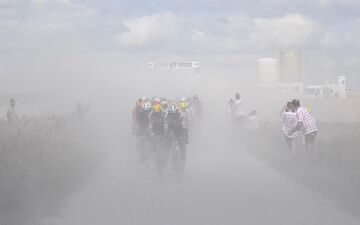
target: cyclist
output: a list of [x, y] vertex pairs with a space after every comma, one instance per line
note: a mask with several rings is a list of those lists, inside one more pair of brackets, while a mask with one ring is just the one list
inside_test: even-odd
[[152, 106], [152, 111], [150, 115], [150, 120], [151, 142], [151, 152], [155, 158], [154, 158], [157, 165], [157, 167], [160, 173], [162, 172], [162, 168], [164, 168], [166, 163], [167, 153], [165, 146], [166, 142], [164, 141], [165, 127], [165, 116], [163, 112], [160, 104], [156, 104]]
[[160, 104], [156, 104], [152, 106], [152, 111], [150, 114], [150, 128], [152, 136], [160, 136], [164, 135], [165, 127], [165, 118], [161, 108], [161, 106]]
[[197, 118], [201, 118], [202, 116], [202, 103], [199, 99], [198, 95], [194, 95], [192, 99], [192, 103], [194, 112], [194, 114]]
[[138, 119], [140, 112], [142, 109], [144, 103], [145, 97], [140, 97], [136, 102], [134, 107], [132, 111], [132, 128], [133, 134], [136, 134], [137, 125], [138, 121]]
[[148, 102], [143, 104], [141, 109], [139, 111], [137, 117], [136, 129], [137, 143], [137, 148], [141, 155], [140, 157], [140, 161], [143, 162], [147, 159], [146, 144], [149, 140], [150, 115], [151, 111], [151, 104]]
[[[185, 135], [188, 139], [188, 132], [189, 130], [192, 126], [192, 112], [189, 106], [188, 102], [182, 100], [179, 104], [179, 111], [181, 114], [183, 118], [183, 127], [185, 134]], [[187, 141], [188, 143], [188, 140]]]
[[161, 103], [161, 99], [157, 97], [154, 97], [152, 100], [151, 105], [152, 103], [152, 106], [156, 105]]
[[136, 131], [137, 135], [141, 135], [147, 132], [150, 124], [149, 118], [151, 111], [151, 107], [150, 103], [145, 103], [141, 106], [143, 107], [138, 111], [137, 118], [137, 122]]
[[167, 114], [169, 109], [169, 105], [167, 101], [165, 100], [167, 99], [163, 99], [160, 104], [161, 106], [162, 111], [165, 117], [166, 117]]
[[172, 104], [169, 109], [169, 111], [166, 117], [167, 126], [169, 138], [169, 146], [170, 144], [170, 147], [174, 140], [177, 140], [178, 142], [179, 147], [181, 151], [181, 158], [184, 164], [185, 163], [186, 155], [187, 134], [187, 130], [184, 126], [184, 119], [182, 114], [179, 110], [176, 104]]

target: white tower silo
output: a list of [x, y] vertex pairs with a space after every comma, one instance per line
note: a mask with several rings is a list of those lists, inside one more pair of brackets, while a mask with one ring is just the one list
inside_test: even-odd
[[298, 50], [290, 48], [291, 49], [287, 49], [280, 52], [280, 71], [281, 81], [283, 82], [290, 83], [294, 83], [301, 82], [301, 52]]

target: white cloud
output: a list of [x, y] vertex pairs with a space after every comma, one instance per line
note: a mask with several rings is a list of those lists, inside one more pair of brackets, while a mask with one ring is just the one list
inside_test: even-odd
[[344, 37], [341, 36], [335, 33], [331, 32], [325, 32], [321, 41], [321, 44], [325, 47], [341, 47], [344, 42]]
[[241, 41], [227, 35], [216, 35], [211, 33], [211, 32], [194, 29], [192, 30], [191, 41], [191, 49], [195, 51], [205, 52], [209, 52], [211, 53], [215, 52], [217, 53], [221, 52], [222, 53], [226, 53], [226, 52], [230, 53], [237, 50], [241, 44], [238, 42], [242, 42]]
[[[0, 22], [0, 49], [5, 51], [51, 51], [61, 49], [73, 49], [80, 48], [87, 43], [91, 36], [85, 36], [82, 32], [92, 30], [92, 26], [95, 22], [96, 11], [81, 4], [74, 4], [73, 0], [31, 0], [33, 4], [29, 4], [23, 11], [14, 11], [14, 15], [6, 15]], [[28, 16], [25, 17], [19, 13], [27, 12]], [[82, 28], [81, 33], [79, 28]], [[16, 9], [20, 7], [13, 7]]]
[[247, 48], [259, 49], [276, 48], [281, 48], [291, 46], [302, 47], [311, 42], [319, 36], [321, 32], [321, 28], [317, 23], [306, 17], [300, 14], [290, 14], [282, 17], [268, 18], [256, 18], [237, 16], [227, 17], [225, 24], [223, 25], [224, 29], [223, 33], [211, 33], [211, 27], [203, 29], [200, 33], [198, 29], [193, 32], [192, 40], [195, 45], [212, 46], [218, 46], [218, 51], [232, 51]]
[[20, 22], [19, 20], [10, 19], [8, 20], [1, 20], [0, 23], [0, 32], [3, 32], [8, 31], [15, 28], [19, 26]]
[[[253, 18], [250, 28], [248, 21], [246, 24], [245, 28], [249, 35], [250, 41], [257, 45], [264, 46], [268, 45], [285, 46], [293, 45], [294, 46], [302, 46], [305, 44], [317, 33], [318, 29], [316, 23], [311, 20], [300, 14], [290, 14], [283, 17], [273, 18]], [[240, 19], [240, 24], [243, 24], [244, 19]], [[239, 24], [236, 23], [232, 25], [236, 28]], [[241, 32], [245, 30], [243, 29], [242, 28]], [[231, 21], [234, 23], [234, 20]]]
[[72, 2], [72, 0], [32, 0], [32, 2], [39, 5], [49, 3], [57, 3], [70, 5]]
[[321, 43], [325, 48], [331, 47], [336, 48], [336, 47], [345, 49], [347, 48], [356, 49], [360, 47], [360, 18], [352, 18], [352, 19], [342, 24], [343, 28], [343, 29], [335, 31], [329, 31], [325, 30], [322, 37]]
[[166, 41], [175, 39], [178, 34], [179, 27], [181, 27], [181, 23], [175, 15], [171, 13], [167, 13], [163, 14], [157, 14], [149, 16], [146, 16], [123, 22], [123, 25], [126, 27], [127, 31], [123, 32], [118, 35], [118, 39], [121, 45], [125, 47], [137, 47], [142, 46], [156, 42]]
[[320, 6], [327, 7], [325, 6], [330, 6], [337, 3], [343, 4], [347, 4], [358, 3], [358, 0], [318, 0], [318, 1], [320, 5]]
[[0, 4], [17, 4], [25, 1], [23, 0], [0, 0]]

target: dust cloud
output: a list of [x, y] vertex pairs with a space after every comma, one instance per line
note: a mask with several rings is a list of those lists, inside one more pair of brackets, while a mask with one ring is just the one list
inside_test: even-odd
[[[136, 60], [117, 55], [79, 57], [58, 64], [55, 69], [68, 65], [67, 74], [61, 82], [46, 82], [36, 88], [37, 93], [27, 90], [16, 95], [20, 119], [17, 125], [3, 122], [1, 196], [0, 222], [5, 225], [20, 224], [68, 225], [129, 224], [139, 225], [184, 224], [359, 224], [358, 183], [354, 169], [359, 167], [352, 157], [359, 154], [353, 151], [357, 144], [354, 134], [357, 130], [356, 124], [332, 119], [344, 110], [337, 108], [333, 115], [324, 114], [321, 110], [321, 104], [334, 104], [327, 102], [313, 105], [314, 115], [318, 120], [320, 129], [317, 152], [312, 155], [312, 160], [303, 160], [301, 139], [297, 144], [298, 158], [296, 162], [291, 160], [281, 133], [281, 125], [278, 113], [282, 107], [292, 96], [273, 99], [258, 93], [254, 87], [253, 74], [241, 75], [241, 69], [230, 72], [202, 58], [197, 58], [202, 64], [201, 76], [194, 75], [193, 71], [149, 70], [145, 64], [152, 59], [143, 57]], [[136, 137], [132, 132], [132, 111], [138, 98], [144, 96], [188, 97], [198, 94], [203, 106], [203, 118], [193, 129], [189, 140], [187, 159], [183, 177], [179, 181], [170, 164], [164, 171], [164, 175], [160, 177], [154, 165], [147, 167], [138, 162], [139, 154], [136, 148]], [[229, 112], [229, 101], [237, 91], [241, 93], [247, 113], [256, 109], [261, 120], [261, 127], [257, 130], [244, 130], [235, 126]], [[76, 112], [77, 102], [84, 104], [90, 103], [85, 115], [80, 117]], [[331, 126], [339, 127], [335, 133]], [[46, 69], [40, 73], [47, 73]]]
[[[360, 98], [358, 73], [360, 69], [359, 44], [359, 4], [357, 0], [285, 1], [232, 1], [204, 0], [158, 1], [0, 0], [0, 225], [305, 225], [360, 225]], [[161, 127], [146, 124], [155, 113], [160, 111]], [[306, 126], [315, 129], [319, 130], [289, 138], [296, 130]], [[297, 104], [300, 100], [302, 113], [291, 112]], [[280, 113], [282, 109], [290, 114], [288, 122]], [[309, 85], [313, 91], [307, 96], [302, 93]], [[146, 117], [141, 123], [140, 113]]]

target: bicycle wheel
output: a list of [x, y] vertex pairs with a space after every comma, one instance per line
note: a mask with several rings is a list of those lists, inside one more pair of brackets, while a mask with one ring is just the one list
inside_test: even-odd
[[173, 153], [173, 161], [174, 171], [177, 177], [178, 181], [180, 181], [182, 177], [182, 163], [181, 154], [181, 150], [179, 146], [177, 139], [174, 144]]
[[166, 155], [165, 148], [164, 148], [162, 143], [160, 142], [159, 142], [156, 147], [156, 163], [158, 172], [160, 176], [161, 177], [162, 177], [164, 168], [165, 168], [166, 164]]

